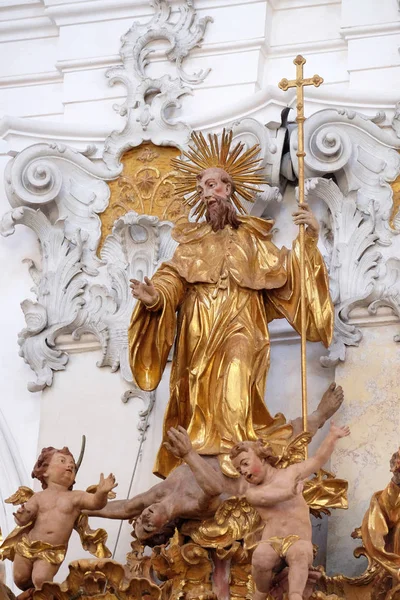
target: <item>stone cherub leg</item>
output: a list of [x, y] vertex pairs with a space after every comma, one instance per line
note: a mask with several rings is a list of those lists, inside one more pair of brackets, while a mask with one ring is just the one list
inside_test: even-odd
[[35, 588], [40, 588], [43, 582], [48, 581], [52, 581], [59, 569], [61, 565], [53, 565], [42, 560], [36, 560], [32, 565], [32, 561], [16, 554], [14, 561], [14, 569], [13, 571], [14, 581], [18, 588], [25, 590], [30, 588], [32, 583]]
[[309, 573], [309, 569], [312, 565], [313, 559], [313, 554], [312, 547], [309, 542], [303, 541], [302, 540], [295, 543], [287, 552], [285, 560], [289, 568], [288, 578], [289, 582], [289, 596], [290, 600], [302, 600], [303, 596], [303, 592], [306, 586]]

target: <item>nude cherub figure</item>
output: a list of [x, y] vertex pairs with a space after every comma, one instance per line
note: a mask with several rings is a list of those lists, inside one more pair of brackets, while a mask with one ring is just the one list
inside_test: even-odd
[[258, 512], [264, 524], [261, 541], [257, 545], [252, 558], [252, 573], [256, 589], [254, 600], [265, 600], [270, 589], [274, 571], [285, 561], [289, 568], [288, 580], [289, 588], [289, 600], [302, 600], [313, 558], [312, 533], [309, 508], [302, 494], [303, 480], [319, 470], [327, 462], [333, 451], [337, 440], [350, 434], [349, 427], [337, 427], [332, 423], [328, 434], [313, 457], [283, 469], [275, 468], [276, 458], [270, 450], [260, 442], [241, 442], [232, 449], [230, 456], [234, 465], [247, 483], [245, 494], [247, 500]]
[[[217, 456], [199, 456], [193, 449], [185, 428], [178, 427], [169, 431], [167, 448], [184, 463], [180, 465], [169, 474], [166, 479], [156, 484], [146, 491], [126, 500], [117, 500], [109, 502], [105, 508], [99, 511], [89, 511], [87, 515], [115, 519], [135, 519], [135, 532], [138, 539], [143, 543], [154, 545], [165, 543], [174, 532], [177, 519], [205, 519], [213, 516], [216, 510], [227, 497], [244, 494], [246, 483], [244, 479], [233, 479], [222, 474]], [[342, 404], [344, 396], [342, 388], [333, 382], [325, 392], [316, 410], [308, 416], [308, 430], [313, 436]], [[302, 431], [302, 420], [300, 416], [291, 422], [294, 436]]]
[[15, 584], [23, 591], [33, 587], [40, 588], [45, 581], [52, 581], [64, 559], [70, 537], [76, 520], [83, 509], [93, 510], [103, 508], [107, 503], [107, 495], [117, 485], [113, 473], [105, 479], [102, 473], [95, 493], [71, 490], [75, 482], [76, 468], [75, 460], [67, 447], [60, 449], [49, 447], [42, 450], [32, 472], [32, 477], [39, 479], [42, 485], [43, 491], [34, 493], [26, 503], [21, 505], [14, 515], [17, 525], [25, 526], [33, 522], [32, 528], [16, 543], [13, 572]]

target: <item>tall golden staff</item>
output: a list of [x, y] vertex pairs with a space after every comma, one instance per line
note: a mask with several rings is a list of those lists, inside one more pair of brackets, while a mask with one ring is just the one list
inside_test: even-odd
[[[298, 161], [298, 169], [299, 207], [304, 206], [304, 131], [303, 124], [305, 120], [304, 113], [304, 86], [313, 85], [317, 87], [323, 83], [323, 79], [319, 75], [315, 75], [311, 78], [303, 79], [303, 66], [306, 62], [305, 58], [299, 55], [293, 61], [296, 66], [296, 79], [289, 81], [285, 78], [280, 81], [279, 88], [286, 92], [291, 87], [296, 87], [297, 103], [297, 114], [296, 121], [298, 125], [298, 149], [297, 153]], [[307, 432], [307, 420], [308, 416], [307, 401], [307, 384], [306, 361], [306, 302], [305, 261], [305, 227], [303, 223], [300, 226], [300, 266], [301, 288], [301, 369], [302, 395], [302, 408], [303, 430]]]

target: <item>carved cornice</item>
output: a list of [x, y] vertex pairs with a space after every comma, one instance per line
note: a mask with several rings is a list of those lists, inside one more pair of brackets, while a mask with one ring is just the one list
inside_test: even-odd
[[50, 37], [57, 37], [59, 33], [59, 28], [55, 25], [53, 21], [46, 16], [39, 16], [5, 21], [0, 21], [0, 34], [2, 42], [30, 39]]

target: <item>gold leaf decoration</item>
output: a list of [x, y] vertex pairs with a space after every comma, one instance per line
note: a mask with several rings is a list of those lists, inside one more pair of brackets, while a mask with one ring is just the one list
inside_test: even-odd
[[102, 224], [102, 233], [99, 245], [99, 254], [107, 235], [111, 234], [115, 221], [129, 211], [156, 216], [163, 220], [168, 220], [174, 223], [187, 218], [190, 208], [184, 205], [178, 196], [176, 188], [178, 179], [178, 175], [172, 164], [172, 159], [180, 155], [180, 151], [177, 147], [166, 146], [160, 147], [150, 143], [144, 143], [139, 146], [128, 151], [122, 156], [123, 172], [119, 178], [108, 183], [111, 191], [109, 205], [100, 216]]
[[255, 509], [251, 507], [244, 497], [233, 497], [224, 501], [215, 513], [214, 517], [201, 521], [187, 521], [182, 527], [182, 533], [191, 537], [193, 541], [202, 546], [210, 548], [226, 547], [243, 538], [258, 528], [260, 524], [260, 519], [259, 515]]

